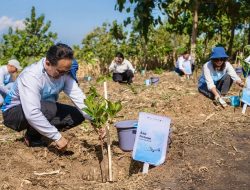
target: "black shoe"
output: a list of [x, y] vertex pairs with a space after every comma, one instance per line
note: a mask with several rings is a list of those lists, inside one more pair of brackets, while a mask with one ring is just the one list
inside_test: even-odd
[[134, 82], [132, 81], [128, 81], [127, 84], [130, 85]]
[[41, 140], [43, 139], [39, 138], [36, 138], [28, 136], [27, 133], [26, 133], [24, 137], [24, 140], [25, 144], [29, 147], [43, 147], [47, 146], [45, 142]]

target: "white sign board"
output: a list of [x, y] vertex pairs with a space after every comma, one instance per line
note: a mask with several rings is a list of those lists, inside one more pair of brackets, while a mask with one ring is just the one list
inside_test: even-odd
[[186, 74], [191, 75], [192, 74], [191, 63], [190, 61], [184, 61], [183, 63], [183, 67]]
[[139, 115], [138, 126], [133, 151], [133, 159], [139, 161], [151, 164], [156, 166], [162, 164], [165, 160], [167, 150], [167, 146], [171, 120], [170, 118], [142, 112], [140, 112]]
[[250, 105], [250, 89], [246, 88], [243, 88], [241, 100], [242, 102], [248, 105]]
[[249, 75], [246, 79], [246, 88], [250, 89], [250, 77]]

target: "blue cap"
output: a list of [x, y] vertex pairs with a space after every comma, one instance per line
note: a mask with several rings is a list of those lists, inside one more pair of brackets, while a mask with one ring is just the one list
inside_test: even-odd
[[77, 76], [78, 65], [77, 61], [74, 59], [72, 62], [71, 69], [70, 70], [70, 74], [73, 79], [78, 83], [77, 77], [76, 74]]
[[224, 48], [222, 47], [216, 47], [212, 49], [212, 53], [211, 54], [210, 59], [221, 58], [228, 58], [229, 57], [226, 53]]

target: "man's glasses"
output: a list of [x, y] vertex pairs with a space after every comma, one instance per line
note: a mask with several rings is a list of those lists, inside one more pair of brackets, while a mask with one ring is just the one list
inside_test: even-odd
[[55, 71], [60, 75], [68, 74], [70, 71], [71, 70], [65, 70], [67, 71], [63, 70], [60, 70], [55, 67], [54, 66]]
[[65, 71], [61, 71], [57, 69], [56, 68], [56, 72], [61, 75], [67, 74], [71, 71], [69, 70]]
[[213, 58], [215, 59], [211, 59], [216, 62], [221, 61], [225, 62], [227, 59], [228, 58]]

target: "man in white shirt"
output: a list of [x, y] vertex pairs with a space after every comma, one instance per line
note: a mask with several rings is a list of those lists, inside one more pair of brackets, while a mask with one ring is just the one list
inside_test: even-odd
[[15, 59], [13, 59], [8, 61], [8, 64], [0, 67], [0, 107], [3, 103], [4, 101], [4, 99], [6, 95], [9, 91], [12, 86], [14, 81], [13, 76], [13, 74], [22, 69], [19, 62]]
[[[32, 64], [24, 69], [15, 82], [11, 90], [6, 97], [2, 108], [4, 123], [4, 125], [17, 131], [21, 131], [27, 129], [25, 136], [25, 143], [29, 146], [41, 146], [45, 144], [40, 137], [44, 136], [54, 141], [58, 150], [63, 150], [67, 147], [68, 141], [59, 131], [63, 129], [68, 129], [80, 124], [85, 118], [90, 119], [88, 115], [81, 110], [85, 107], [84, 102], [85, 96], [74, 79], [70, 75], [70, 71], [73, 59], [74, 59], [72, 49], [67, 45], [59, 43], [50, 47], [47, 53], [46, 58], [42, 58], [39, 62]], [[75, 106], [68, 105], [57, 102], [59, 94], [62, 91], [70, 97]]]
[[135, 70], [130, 62], [126, 59], [124, 59], [124, 55], [120, 52], [117, 52], [115, 58], [112, 62], [109, 68], [109, 71], [112, 72], [113, 72], [113, 81], [121, 83], [124, 82], [128, 82], [126, 83], [130, 84], [134, 81], [131, 80], [133, 79]]

